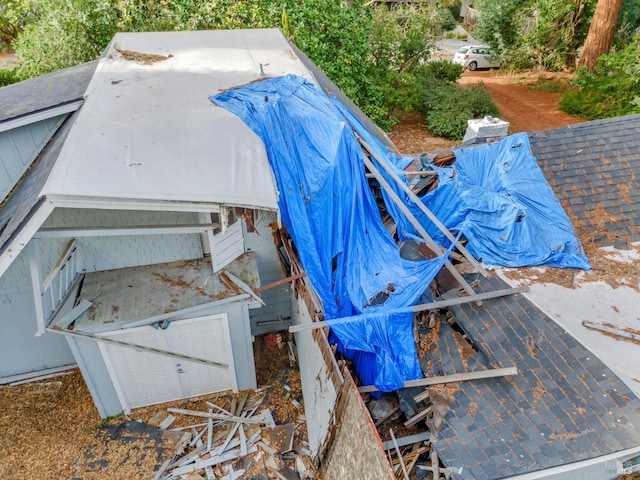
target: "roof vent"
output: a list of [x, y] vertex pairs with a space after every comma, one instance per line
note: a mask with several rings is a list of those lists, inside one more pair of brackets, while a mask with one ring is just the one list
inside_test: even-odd
[[482, 143], [485, 143], [502, 138], [508, 135], [509, 122], [489, 116], [486, 116], [481, 119], [472, 119], [468, 120], [468, 126], [464, 137], [461, 146], [465, 146]]

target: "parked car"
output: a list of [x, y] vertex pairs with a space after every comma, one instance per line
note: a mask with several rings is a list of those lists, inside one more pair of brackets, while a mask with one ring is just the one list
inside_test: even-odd
[[484, 45], [473, 45], [469, 46], [464, 46], [458, 49], [453, 58], [452, 62], [463, 66], [473, 71], [479, 68], [499, 68], [501, 63], [501, 59], [497, 53], [488, 46]]

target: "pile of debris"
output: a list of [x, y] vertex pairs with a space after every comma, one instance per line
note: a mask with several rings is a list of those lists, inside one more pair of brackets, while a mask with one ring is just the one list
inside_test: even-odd
[[167, 408], [168, 415], [160, 422], [160, 428], [168, 429], [175, 420], [177, 415], [202, 420], [191, 425], [171, 430], [184, 433], [173, 457], [167, 460], [155, 473], [153, 480], [185, 479], [194, 480], [207, 478], [230, 480], [244, 478], [278, 479], [283, 480], [316, 478], [307, 442], [303, 441], [305, 425], [304, 415], [299, 415], [295, 421], [277, 425], [270, 410], [263, 405], [268, 393], [260, 389], [252, 392], [244, 392], [238, 400], [234, 397], [228, 405], [220, 406], [207, 401], [208, 411]]

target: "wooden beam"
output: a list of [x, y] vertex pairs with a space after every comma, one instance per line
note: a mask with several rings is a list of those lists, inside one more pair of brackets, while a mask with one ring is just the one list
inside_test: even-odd
[[220, 224], [175, 224], [173, 225], [139, 225], [84, 227], [50, 228], [41, 228], [34, 236], [34, 238], [65, 238], [72, 237], [76, 238], [81, 237], [127, 236], [148, 235], [177, 234], [204, 233], [220, 227]]
[[[457, 305], [512, 295], [529, 291], [529, 287], [523, 286], [489, 292], [427, 303], [409, 307], [410, 310], [415, 313], [427, 310], [434, 310], [444, 308], [450, 306]], [[336, 325], [361, 321], [362, 316], [353, 316], [327, 321], [315, 322], [293, 326], [289, 327], [289, 332], [293, 333], [318, 329], [326, 327], [331, 327], [331, 325]], [[402, 311], [401, 309], [396, 309], [388, 311], [391, 313]]]
[[281, 285], [286, 284], [306, 276], [306, 272], [303, 271], [279, 280], [270, 283], [260, 287], [254, 290], [257, 294], [267, 290], [277, 287]]
[[[356, 134], [356, 136], [361, 144], [375, 159], [378, 163], [393, 179], [420, 209], [441, 231], [456, 247], [475, 268], [480, 273], [486, 278], [489, 274], [480, 264], [466, 249], [434, 214], [428, 208], [414, 192], [407, 186], [386, 161], [380, 158], [366, 141]], [[375, 176], [377, 172], [372, 172]]]
[[[380, 173], [373, 164], [371, 160], [364, 154], [363, 160], [367, 168], [373, 173], [380, 184], [400, 210], [404, 213], [407, 218], [427, 244], [433, 251], [440, 255], [444, 253], [444, 249], [437, 245], [429, 235], [423, 226], [419, 222], [402, 201], [386, 180]], [[473, 295], [475, 293], [463, 277], [455, 268], [447, 258], [443, 264], [469, 295]]]
[[46, 328], [47, 331], [73, 337], [91, 340], [101, 343], [114, 345], [139, 351], [144, 351], [150, 353], [202, 364], [213, 367], [227, 369], [228, 364], [191, 356], [147, 346], [99, 336], [93, 334], [81, 332], [74, 330], [64, 330], [52, 328]]
[[614, 326], [610, 326], [600, 323], [593, 322], [585, 320], [586, 321], [582, 321], [582, 325], [587, 328], [593, 329], [618, 336], [631, 339], [636, 341], [640, 341], [640, 334]]
[[[429, 440], [430, 436], [430, 431], [425, 431], [420, 433], [404, 437], [398, 438], [397, 437], [396, 441], [399, 447], [407, 446], [412, 444]], [[383, 443], [383, 449], [387, 450], [394, 446], [393, 442], [390, 440]]]
[[[415, 380], [405, 382], [403, 388], [419, 387], [445, 383], [464, 381], [514, 375], [518, 374], [517, 367], [507, 367], [488, 370], [483, 370], [475, 372], [468, 372], [456, 374], [431, 377]], [[373, 385], [358, 387], [359, 393], [368, 393], [380, 390]], [[423, 400], [429, 395], [426, 391], [414, 397], [415, 402], [419, 402]]]

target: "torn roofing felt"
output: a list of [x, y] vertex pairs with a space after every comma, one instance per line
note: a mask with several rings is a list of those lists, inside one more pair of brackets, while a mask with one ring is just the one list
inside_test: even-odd
[[333, 324], [332, 331], [337, 337], [340, 350], [353, 361], [361, 380], [384, 391], [394, 390], [403, 386], [404, 381], [421, 377], [411, 325], [413, 314], [409, 308], [421, 297], [442, 266], [445, 256], [426, 261], [410, 261], [401, 258], [399, 250], [383, 224], [364, 172], [363, 152], [350, 126], [328, 96], [318, 87], [300, 77], [289, 75], [264, 80], [211, 97], [212, 101], [237, 115], [263, 140], [279, 188], [279, 204], [282, 221], [296, 244], [301, 261], [323, 304], [327, 320], [363, 315], [361, 321]]
[[[455, 150], [456, 162], [448, 167], [430, 166], [438, 174], [438, 187], [422, 197], [422, 201], [445, 226], [449, 231], [462, 232], [468, 241], [467, 248], [472, 255], [487, 264], [510, 267], [545, 265], [563, 268], [578, 268], [590, 270], [591, 266], [576, 235], [570, 220], [547, 182], [531, 152], [527, 133], [513, 135], [495, 143]], [[443, 234], [393, 181], [389, 181], [398, 195], [435, 241], [444, 247], [450, 243]], [[398, 226], [398, 237], [402, 239], [416, 235], [415, 228], [383, 190], [386, 207]], [[382, 150], [379, 146], [377, 154], [385, 156], [398, 175], [402, 176], [405, 160]], [[367, 137], [366, 129], [353, 117], [349, 120], [363, 137]]]

